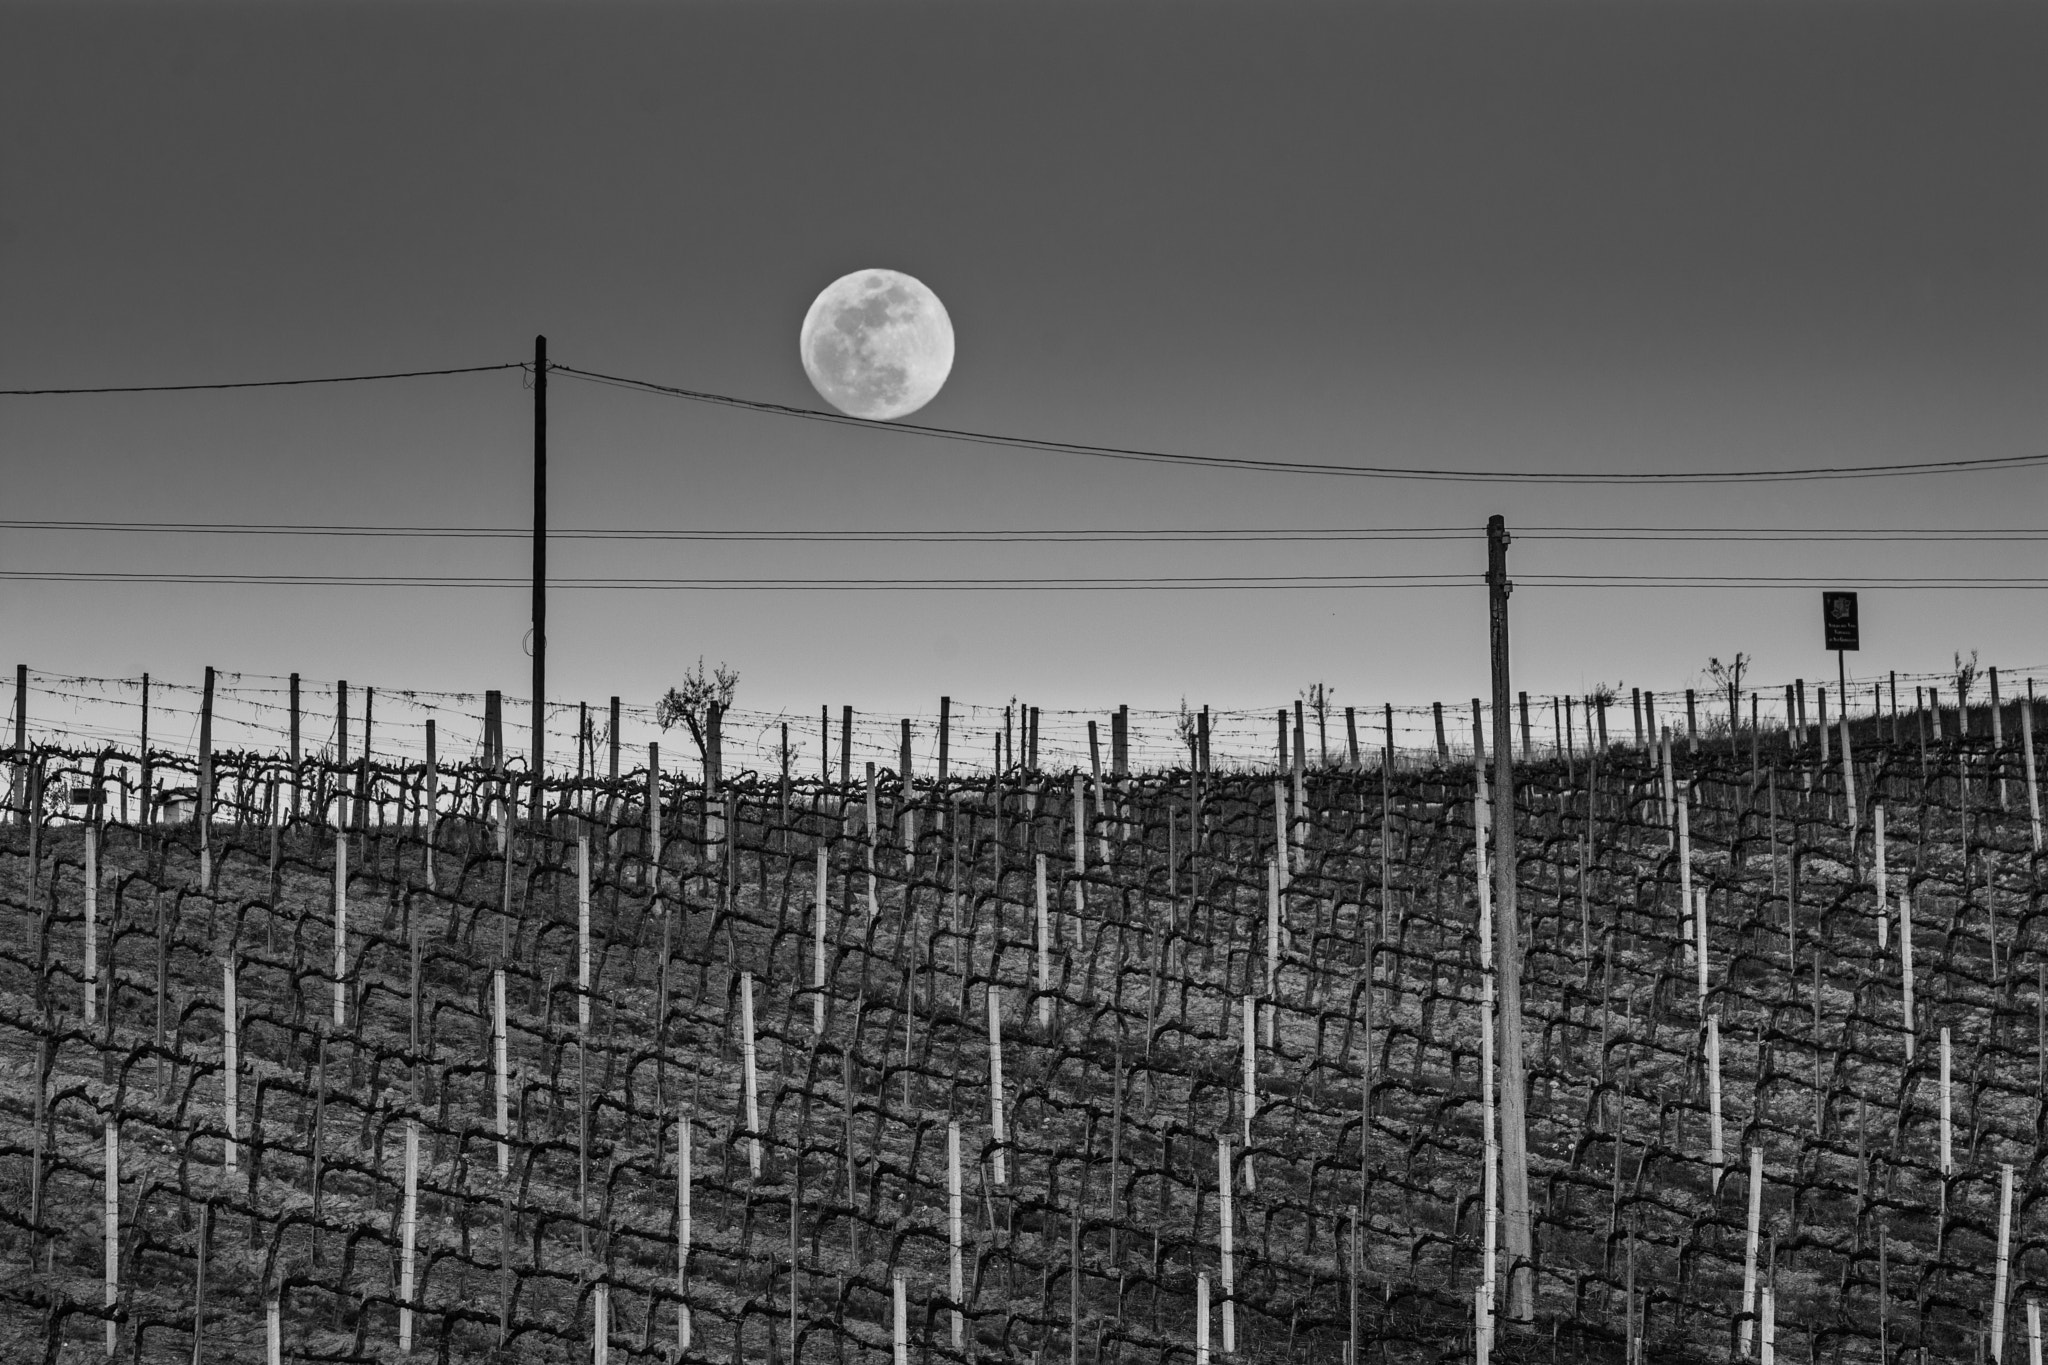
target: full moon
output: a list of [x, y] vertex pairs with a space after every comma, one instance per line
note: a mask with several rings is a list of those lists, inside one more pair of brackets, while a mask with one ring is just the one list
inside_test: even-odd
[[919, 410], [939, 392], [951, 371], [955, 346], [951, 320], [939, 298], [919, 280], [891, 269], [858, 270], [835, 281], [817, 296], [803, 322], [799, 346], [803, 365], [818, 394], [841, 412], [864, 419], [889, 421]]

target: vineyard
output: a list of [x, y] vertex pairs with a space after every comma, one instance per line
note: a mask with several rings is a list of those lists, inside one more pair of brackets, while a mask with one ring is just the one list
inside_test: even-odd
[[[533, 779], [515, 762], [299, 761], [260, 751], [147, 755], [159, 784], [201, 792], [199, 810], [92, 798], [146, 755], [89, 747], [14, 750], [15, 821], [0, 831], [0, 1256], [0, 1354], [11, 1360], [875, 1361], [1470, 1360], [1489, 1251], [1481, 882], [1485, 782], [1468, 758], [1309, 758], [1298, 728], [1286, 766], [922, 776], [649, 773]], [[1626, 744], [1589, 736], [1531, 753], [1526, 706], [1513, 796], [1535, 1293], [1533, 1322], [1493, 1328], [1491, 1355], [1506, 1360], [1711, 1361], [1762, 1350], [1822, 1361], [2020, 1359], [2048, 1271], [2041, 1176], [2047, 943], [2039, 918], [2032, 701]]]

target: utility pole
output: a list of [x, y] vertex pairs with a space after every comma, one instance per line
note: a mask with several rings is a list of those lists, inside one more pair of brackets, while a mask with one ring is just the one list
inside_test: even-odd
[[1492, 795], [1495, 875], [1494, 902], [1500, 1031], [1500, 1069], [1503, 1239], [1508, 1261], [1507, 1319], [1512, 1323], [1533, 1322], [1533, 1253], [1528, 1185], [1526, 1099], [1521, 998], [1521, 960], [1517, 903], [1517, 861], [1510, 722], [1512, 693], [1509, 657], [1507, 547], [1510, 542], [1502, 516], [1494, 515], [1488, 523], [1488, 570], [1494, 730], [1494, 779]]
[[546, 632], [546, 579], [547, 487], [546, 404], [548, 367], [545, 336], [536, 336], [533, 378], [534, 404], [534, 464], [532, 590], [531, 620], [532, 626], [532, 768], [534, 781], [533, 818], [539, 820], [545, 808], [543, 792]]

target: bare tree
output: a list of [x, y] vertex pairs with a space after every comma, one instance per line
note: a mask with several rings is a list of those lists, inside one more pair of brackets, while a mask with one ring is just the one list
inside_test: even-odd
[[1190, 770], [1199, 768], [1199, 724], [1196, 714], [1191, 711], [1184, 696], [1180, 702], [1179, 713], [1175, 723], [1175, 734], [1190, 752]]
[[1969, 736], [1969, 715], [1968, 710], [1970, 693], [1980, 675], [1977, 650], [1973, 650], [1969, 660], [1965, 662], [1958, 651], [1953, 657], [1955, 666], [1957, 697], [1957, 731], [1959, 738], [1966, 740]]
[[1316, 716], [1321, 764], [1326, 768], [1329, 763], [1327, 748], [1327, 720], [1330, 704], [1331, 689], [1324, 683], [1318, 682], [1302, 692], [1301, 698]]
[[680, 687], [672, 687], [657, 704], [655, 720], [664, 732], [679, 722], [685, 725], [697, 747], [707, 778], [715, 784], [719, 775], [719, 720], [732, 703], [740, 675], [722, 662], [707, 674], [701, 655], [693, 671], [685, 671]]
[[1742, 679], [1750, 664], [1751, 658], [1747, 653], [1737, 652], [1726, 665], [1717, 658], [1709, 658], [1708, 673], [1727, 694], [1730, 710], [1730, 732], [1732, 736], [1739, 731], [1739, 697]]

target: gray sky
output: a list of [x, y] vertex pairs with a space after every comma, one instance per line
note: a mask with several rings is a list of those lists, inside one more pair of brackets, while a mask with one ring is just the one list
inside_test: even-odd
[[[951, 383], [916, 419], [936, 425], [1208, 454], [1479, 469], [1659, 471], [1875, 463], [2048, 452], [2047, 8], [2026, 4], [749, 4], [29, 7], [0, 12], [0, 388], [267, 378], [517, 361], [542, 331], [563, 364], [814, 407], [796, 332], [814, 293], [847, 270], [888, 265], [932, 285], [959, 331]], [[935, 441], [703, 406], [557, 378], [551, 396], [557, 526], [794, 530], [1469, 526], [1500, 511], [1512, 526], [2041, 526], [2042, 469], [1853, 483], [1559, 490], [1197, 470]], [[752, 707], [930, 709], [937, 695], [1064, 706], [1277, 705], [1319, 678], [1356, 704], [1468, 697], [1485, 686], [1484, 590], [555, 594], [551, 691], [649, 699], [700, 654], [738, 666]], [[226, 394], [0, 399], [8, 514], [19, 517], [518, 526], [528, 515], [529, 398], [518, 374]], [[435, 689], [526, 688], [524, 592], [0, 583], [0, 628], [14, 658], [54, 672], [196, 676], [201, 665]], [[1682, 688], [1714, 653], [1753, 652], [1760, 680], [1833, 675], [1819, 642], [1817, 591], [1525, 588], [1514, 597], [1518, 684], [1539, 693], [1616, 681]], [[557, 573], [783, 577], [1478, 572], [1477, 540], [1308, 546], [556, 546]], [[0, 531], [0, 568], [523, 574], [523, 544], [228, 539]], [[1518, 573], [2037, 574], [2036, 545], [1598, 544], [1524, 539]], [[1933, 670], [1971, 647], [2010, 667], [2047, 662], [2048, 594], [1866, 590], [1862, 669]]]

